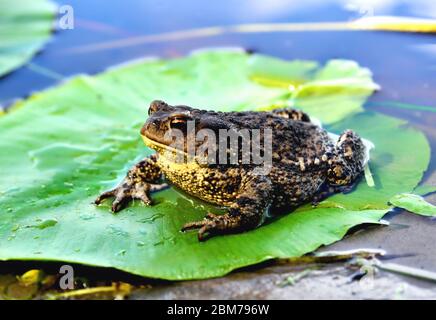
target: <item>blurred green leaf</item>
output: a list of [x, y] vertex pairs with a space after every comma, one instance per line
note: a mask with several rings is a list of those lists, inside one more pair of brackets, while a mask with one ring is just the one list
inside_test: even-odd
[[397, 207], [405, 209], [410, 212], [425, 216], [436, 216], [436, 207], [424, 200], [425, 199], [418, 195], [407, 193], [403, 193], [393, 196], [389, 201], [391, 204]]
[[31, 59], [34, 54], [39, 51], [49, 38], [54, 24], [55, 10], [55, 6], [51, 1], [45, 0], [0, 0], [0, 77], [21, 66]]

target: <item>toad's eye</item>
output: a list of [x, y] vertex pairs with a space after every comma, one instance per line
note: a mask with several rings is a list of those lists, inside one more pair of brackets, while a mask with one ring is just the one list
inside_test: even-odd
[[175, 118], [170, 120], [170, 127], [173, 128], [180, 129], [185, 128], [187, 124], [187, 120], [182, 118]]
[[174, 114], [170, 116], [169, 120], [170, 124], [171, 127], [175, 127], [186, 126], [189, 120], [190, 122], [192, 119], [188, 114], [178, 113], [179, 114]]
[[178, 114], [176, 115], [172, 115], [169, 122], [171, 128], [178, 129], [184, 131], [188, 130], [187, 129], [188, 122], [192, 120], [193, 119], [189, 116], [184, 114]]

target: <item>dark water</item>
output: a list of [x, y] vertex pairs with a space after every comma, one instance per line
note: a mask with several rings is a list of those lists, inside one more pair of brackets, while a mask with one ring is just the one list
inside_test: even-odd
[[[265, 0], [223, 1], [186, 1], [96, 0], [72, 0], [67, 3], [58, 0], [59, 5], [68, 4], [74, 8], [75, 26], [74, 30], [59, 30], [41, 53], [33, 59], [30, 65], [22, 68], [3, 78], [0, 82], [0, 104], [6, 105], [14, 99], [55, 84], [63, 79], [79, 73], [97, 73], [112, 65], [128, 60], [148, 56], [174, 57], [183, 55], [193, 50], [208, 47], [239, 47], [287, 59], [312, 59], [322, 62], [334, 58], [352, 59], [373, 71], [375, 80], [383, 89], [370, 98], [365, 107], [409, 120], [411, 124], [423, 130], [431, 142], [432, 150], [436, 149], [436, 55], [436, 35], [377, 32], [338, 31], [332, 32], [278, 32], [243, 34], [229, 34], [191, 39], [144, 43], [131, 46], [118, 46], [101, 50], [83, 50], [91, 45], [145, 35], [165, 33], [188, 29], [251, 23], [346, 21], [373, 13], [380, 15], [405, 15], [430, 18], [436, 18], [436, 3], [432, 1], [397, 1], [395, 5], [388, 1], [380, 1], [376, 7], [362, 6], [353, 6], [356, 1], [321, 1], [313, 0], [299, 1]], [[432, 254], [436, 224], [428, 219], [410, 215], [391, 216], [391, 231], [379, 229], [361, 234], [338, 244], [338, 248], [347, 248], [359, 246], [372, 247], [382, 247], [396, 254], [413, 253], [415, 257], [404, 259], [403, 263], [436, 270], [436, 258]], [[432, 162], [424, 178], [434, 184], [436, 180], [434, 173], [436, 154], [432, 151]], [[418, 110], [408, 105], [425, 107]]]
[[[59, 30], [41, 53], [33, 60], [30, 67], [23, 67], [0, 81], [0, 103], [4, 104], [14, 98], [23, 96], [34, 90], [40, 90], [54, 84], [61, 78], [80, 73], [94, 73], [102, 71], [107, 67], [127, 60], [148, 56], [175, 57], [199, 48], [237, 46], [288, 59], [314, 59], [322, 62], [332, 58], [353, 59], [374, 71], [375, 79], [384, 89], [373, 97], [373, 101], [393, 100], [415, 104], [436, 106], [436, 39], [435, 35], [425, 35], [379, 32], [291, 32], [244, 34], [227, 34], [196, 39], [156, 42], [88, 52], [72, 51], [91, 45], [139, 36], [197, 28], [253, 23], [344, 21], [348, 21], [369, 13], [384, 14], [409, 15], [423, 17], [436, 17], [436, 5], [432, 5], [433, 1], [409, 1], [404, 4], [399, 0], [397, 5], [360, 6], [361, 13], [346, 8], [360, 1], [307, 0], [303, 2], [278, 0], [268, 1], [255, 0], [207, 2], [190, 0], [181, 2], [149, 0], [115, 0], [109, 2], [105, 0], [73, 0], [66, 2], [57, 0], [58, 5], [69, 4], [74, 10], [75, 24], [73, 30]], [[52, 71], [47, 74], [40, 73], [40, 67]], [[387, 1], [378, 1], [382, 4]]]

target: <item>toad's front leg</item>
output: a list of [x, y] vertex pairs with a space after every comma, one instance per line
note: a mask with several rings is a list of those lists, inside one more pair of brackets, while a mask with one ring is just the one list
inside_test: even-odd
[[104, 192], [95, 200], [95, 204], [100, 204], [105, 199], [111, 197], [115, 197], [112, 206], [112, 211], [117, 212], [126, 206], [128, 202], [134, 199], [141, 199], [145, 204], [150, 205], [152, 202], [149, 195], [150, 191], [157, 191], [166, 187], [168, 185], [161, 183], [162, 175], [161, 171], [156, 162], [157, 158], [154, 154], [148, 158], [142, 160], [130, 169], [123, 181], [114, 189]]
[[236, 233], [253, 229], [262, 223], [265, 213], [271, 202], [272, 185], [269, 179], [265, 176], [248, 174], [242, 181], [239, 193], [234, 204], [230, 206], [228, 213], [221, 215], [217, 215], [210, 213], [201, 221], [188, 223], [183, 226], [182, 231], [193, 229], [199, 229], [197, 238], [201, 241], [205, 240], [207, 235], [211, 236], [215, 234], [230, 233]]

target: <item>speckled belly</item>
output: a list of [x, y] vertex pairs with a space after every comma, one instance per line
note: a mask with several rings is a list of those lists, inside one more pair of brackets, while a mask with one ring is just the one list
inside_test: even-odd
[[230, 206], [237, 196], [235, 185], [230, 186], [231, 179], [229, 179], [224, 174], [206, 167], [203, 167], [194, 162], [181, 164], [168, 161], [164, 157], [159, 157], [159, 166], [164, 173], [165, 177], [169, 182], [187, 193], [207, 202], [208, 202], [222, 206]]

